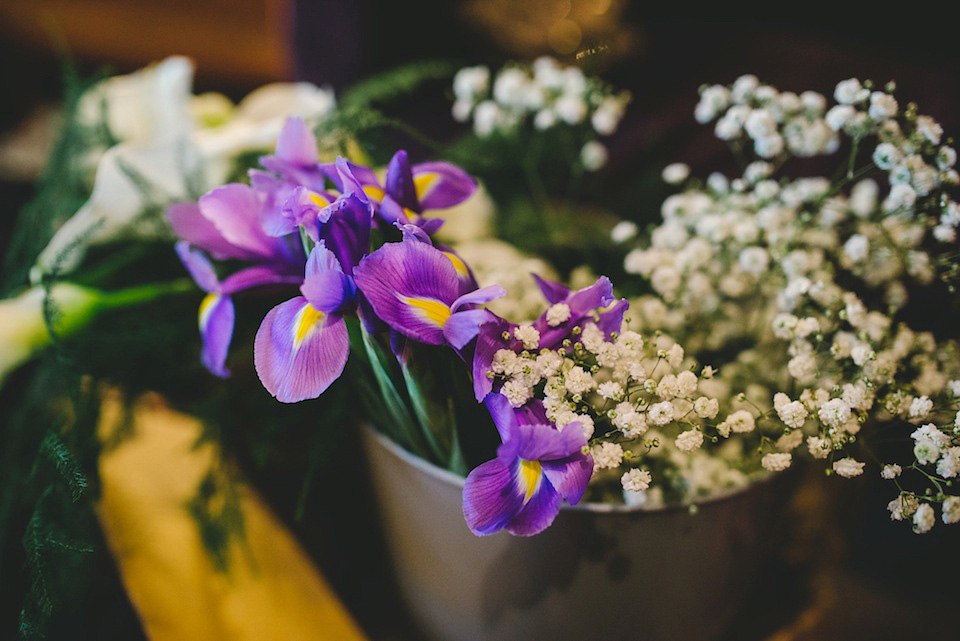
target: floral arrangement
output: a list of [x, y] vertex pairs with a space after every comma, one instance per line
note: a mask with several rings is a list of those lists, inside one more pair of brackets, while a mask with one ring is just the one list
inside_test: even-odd
[[[802, 456], [825, 462], [827, 474], [853, 478], [872, 468], [897, 488], [888, 510], [919, 533], [960, 520], [960, 499], [950, 489], [960, 470], [960, 349], [955, 326], [958, 224], [956, 154], [937, 123], [911, 104], [902, 109], [890, 84], [882, 91], [853, 79], [837, 84], [834, 107], [821, 94], [781, 92], [746, 75], [732, 85], [703, 87], [694, 115], [742, 159], [742, 175], [694, 178], [683, 163], [667, 166], [662, 178], [683, 190], [663, 202], [662, 219], [641, 238], [635, 220], [608, 225], [612, 246], [621, 250], [625, 277], [617, 283], [591, 272], [597, 265], [554, 265], [489, 236], [508, 197], [510, 214], [548, 239], [581, 203], [550, 194], [538, 163], [562, 164], [551, 180], [576, 186], [581, 173], [599, 171], [607, 157], [600, 137], [614, 134], [630, 98], [577, 69], [546, 58], [502, 68], [470, 67], [452, 73], [453, 119], [472, 125], [472, 139], [422, 152], [365, 136], [385, 126], [411, 133], [373, 106], [386, 95], [374, 83], [337, 100], [327, 90], [303, 84], [265, 87], [235, 106], [220, 95], [191, 96], [189, 63], [176, 58], [129, 77], [103, 81], [77, 94], [71, 124], [75, 146], [63, 159], [73, 180], [70, 216], [53, 207], [44, 244], [29, 246], [0, 304], [3, 326], [0, 376], [7, 376], [46, 345], [59, 349], [113, 314], [132, 314], [114, 327], [166, 328], [180, 348], [197, 297], [203, 383], [225, 390], [252, 368], [276, 413], [291, 405], [342, 401], [344, 384], [363, 395], [363, 411], [338, 409], [353, 422], [365, 419], [420, 458], [464, 476], [463, 517], [473, 534], [535, 535], [550, 526], [564, 503], [613, 502], [651, 510], [721, 497], [789, 468]], [[87, 483], [59, 435], [80, 432], [62, 429], [43, 446], [74, 497]], [[94, 380], [124, 380], [122, 344], [100, 369], [78, 371], [74, 387], [90, 395]], [[804, 176], [799, 162], [839, 155], [831, 178]], [[407, 68], [381, 85], [405, 92], [416, 83]], [[172, 377], [192, 372], [188, 363], [167, 358]], [[223, 522], [197, 510], [222, 540]], [[128, 259], [117, 245], [138, 249]]]

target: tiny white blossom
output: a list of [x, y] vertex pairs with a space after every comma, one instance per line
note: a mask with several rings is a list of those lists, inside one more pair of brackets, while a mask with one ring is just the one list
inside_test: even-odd
[[844, 252], [849, 259], [855, 263], [863, 262], [869, 256], [869, 242], [867, 238], [860, 234], [854, 234], [848, 239], [844, 245]]
[[838, 103], [845, 104], [856, 104], [864, 101], [869, 97], [870, 92], [862, 86], [859, 80], [855, 78], [851, 78], [838, 83], [835, 89], [834, 96]]
[[586, 142], [580, 151], [580, 159], [583, 167], [589, 171], [597, 171], [607, 164], [608, 154], [606, 147], [601, 143], [595, 140]]
[[565, 373], [564, 384], [567, 390], [572, 394], [582, 394], [594, 388], [595, 383], [590, 373], [586, 371], [580, 366], [575, 366]]
[[955, 478], [960, 472], [960, 446], [946, 448], [937, 464], [937, 473], [944, 478]]
[[630, 221], [621, 221], [614, 226], [610, 234], [612, 242], [619, 244], [624, 242], [636, 236], [638, 232], [638, 228], [636, 224]]
[[895, 98], [891, 95], [879, 91], [875, 91], [870, 94], [870, 105], [868, 111], [869, 116], [875, 120], [884, 120], [896, 116], [898, 111], [899, 106]]
[[500, 392], [506, 397], [512, 407], [517, 408], [525, 404], [533, 396], [533, 388], [525, 382], [520, 379], [512, 379], [503, 384]]
[[590, 452], [594, 462], [595, 469], [612, 469], [620, 466], [623, 459], [623, 449], [619, 444], [605, 441], [592, 447]]
[[782, 451], [789, 451], [798, 447], [803, 441], [803, 435], [802, 430], [796, 429], [785, 433], [779, 438], [777, 440], [775, 444], [778, 449]]
[[621, 478], [621, 484], [626, 491], [639, 492], [646, 490], [649, 486], [652, 480], [650, 472], [646, 470], [642, 470], [637, 468], [633, 468], [623, 474]]
[[669, 402], [665, 401], [654, 404], [650, 407], [647, 413], [649, 422], [655, 425], [665, 425], [674, 419], [674, 406]]
[[942, 504], [942, 519], [945, 524], [950, 524], [960, 522], [960, 497], [956, 496], [950, 496], [945, 498]]
[[840, 476], [847, 478], [858, 476], [863, 472], [864, 463], [856, 461], [855, 459], [849, 457], [833, 462], [833, 470]]
[[684, 356], [684, 350], [680, 345], [675, 343], [667, 352], [667, 362], [674, 368], [679, 368], [682, 363]]
[[712, 419], [716, 417], [719, 410], [719, 403], [716, 398], [700, 397], [694, 401], [694, 410], [698, 417], [708, 419]]
[[599, 385], [597, 391], [602, 398], [616, 400], [622, 397], [623, 393], [623, 389], [621, 385], [614, 381], [607, 381]]
[[697, 390], [697, 375], [690, 371], [686, 370], [676, 375], [677, 392], [677, 396], [682, 397], [689, 397]]
[[703, 442], [703, 435], [701, 431], [693, 429], [680, 433], [675, 440], [676, 447], [682, 451], [689, 452], [700, 448]]
[[897, 477], [901, 474], [902, 470], [901, 466], [896, 464], [888, 464], [883, 466], [881, 473], [882, 478], [889, 480], [893, 479]]
[[514, 330], [514, 337], [521, 342], [525, 350], [534, 350], [539, 347], [540, 335], [539, 331], [529, 324], [518, 325]]
[[668, 184], [674, 185], [678, 185], [687, 179], [690, 173], [690, 169], [689, 166], [683, 163], [672, 163], [664, 168], [661, 175], [663, 180]]
[[855, 115], [856, 111], [854, 108], [848, 105], [836, 105], [829, 110], [825, 117], [825, 121], [830, 129], [834, 131], [841, 131], [847, 123]]
[[887, 142], [878, 144], [873, 153], [872, 158], [873, 162], [882, 170], [889, 170], [902, 161], [902, 155], [899, 149], [892, 144]]
[[891, 520], [895, 520], [900, 521], [911, 517], [916, 511], [919, 505], [917, 498], [912, 494], [906, 493], [901, 495], [889, 502], [887, 508], [891, 514]]
[[918, 116], [916, 120], [916, 130], [927, 140], [936, 145], [940, 144], [941, 139], [943, 132], [942, 126], [929, 116]]
[[923, 503], [917, 507], [916, 511], [913, 516], [913, 529], [915, 533], [922, 534], [928, 532], [933, 526], [935, 522], [935, 514], [933, 508], [927, 503]]
[[789, 427], [797, 429], [803, 426], [808, 415], [808, 411], [800, 401], [794, 401], [783, 404], [776, 408], [777, 413], [782, 422]]
[[564, 303], [555, 303], [546, 311], [546, 318], [547, 324], [551, 327], [556, 327], [570, 319], [571, 311], [568, 305]]
[[755, 418], [748, 410], [739, 410], [730, 414], [724, 422], [733, 433], [743, 433], [752, 432], [755, 428]]
[[807, 439], [807, 444], [808, 450], [812, 457], [816, 459], [823, 459], [827, 457], [830, 451], [830, 441], [824, 438], [813, 436], [809, 436]]
[[840, 398], [834, 398], [823, 404], [819, 410], [818, 415], [820, 419], [826, 426], [834, 428], [841, 428], [851, 417], [851, 412], [850, 408], [844, 400]]
[[769, 453], [764, 455], [761, 461], [761, 464], [764, 469], [775, 472], [782, 471], [790, 467], [792, 460], [792, 455], [789, 453]]
[[909, 408], [908, 413], [909, 417], [914, 418], [922, 418], [928, 415], [933, 408], [933, 402], [926, 395], [913, 399]]

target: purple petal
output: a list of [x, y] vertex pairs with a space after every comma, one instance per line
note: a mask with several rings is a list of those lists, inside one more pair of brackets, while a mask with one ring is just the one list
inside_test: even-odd
[[384, 195], [378, 211], [380, 217], [387, 225], [404, 225], [411, 224], [406, 210], [389, 195]]
[[464, 305], [482, 304], [506, 295], [506, 290], [502, 287], [498, 285], [491, 285], [473, 291], [463, 295], [456, 299], [450, 308], [456, 310]]
[[545, 477], [561, 496], [570, 504], [576, 504], [581, 500], [593, 475], [594, 464], [591, 456], [579, 452], [565, 460], [557, 461], [543, 461], [542, 466]]
[[346, 301], [353, 298], [355, 290], [353, 280], [342, 272], [339, 263], [333, 254], [321, 243], [315, 246], [307, 263], [305, 280], [301, 288], [301, 292], [314, 309], [327, 313], [339, 311]]
[[388, 243], [362, 259], [354, 271], [355, 280], [378, 316], [392, 328], [421, 342], [440, 345], [444, 342], [443, 327], [451, 313], [449, 307], [456, 297], [459, 287], [456, 270], [443, 253], [429, 245], [418, 242]]
[[215, 259], [238, 258], [246, 258], [247, 254], [227, 241], [212, 222], [203, 216], [198, 205], [194, 203], [178, 203], [170, 206], [167, 211], [167, 217], [176, 236], [192, 245], [209, 252]]
[[342, 157], [338, 157], [335, 164], [337, 178], [335, 182], [338, 186], [339, 191], [345, 195], [356, 194], [365, 202], [372, 200], [379, 203], [383, 197], [383, 191], [375, 174], [370, 168], [352, 163]]
[[455, 312], [451, 315], [443, 327], [443, 335], [447, 343], [459, 351], [472, 340], [478, 333], [482, 325], [496, 320], [492, 313], [484, 309]]
[[432, 245], [432, 241], [426, 231], [421, 227], [417, 225], [408, 223], [402, 223], [398, 221], [393, 224], [401, 231], [403, 241], [407, 242], [414, 241], [426, 243]]
[[467, 525], [473, 533], [479, 536], [489, 535], [500, 530], [512, 519], [522, 506], [524, 497], [515, 479], [517, 463], [508, 466], [497, 458], [482, 464], [472, 470], [466, 478], [463, 490], [463, 512]]
[[250, 183], [252, 188], [265, 199], [261, 211], [261, 226], [265, 234], [270, 237], [281, 237], [296, 231], [297, 225], [292, 218], [285, 214], [283, 205], [289, 200], [295, 189], [300, 186], [281, 179], [270, 173], [254, 169], [249, 171]]
[[234, 306], [230, 297], [216, 294], [209, 294], [201, 304], [199, 312], [199, 325], [203, 341], [201, 355], [203, 363], [211, 373], [222, 378], [228, 377], [231, 373], [224, 367], [232, 336], [235, 320]]
[[547, 418], [545, 409], [542, 402], [538, 399], [532, 399], [522, 406], [514, 410], [517, 425], [538, 424], [549, 424], [550, 420]]
[[420, 226], [427, 234], [432, 235], [436, 233], [446, 222], [443, 218], [435, 218], [429, 219], [421, 216], [417, 221], [416, 225]]
[[317, 397], [341, 375], [347, 360], [349, 349], [349, 338], [345, 323], [340, 315], [329, 315], [313, 310], [305, 298], [299, 296], [275, 307], [266, 315], [256, 335], [254, 358], [256, 370], [265, 388], [280, 401], [289, 403]]
[[286, 121], [278, 138], [276, 149], [276, 156], [290, 163], [301, 166], [310, 166], [318, 164], [317, 139], [301, 117], [290, 117]]
[[501, 394], [491, 392], [484, 398], [483, 403], [487, 408], [500, 435], [501, 441], [505, 442], [509, 439], [514, 430], [517, 420], [516, 413], [506, 397]]
[[406, 150], [398, 150], [391, 159], [388, 165], [385, 178], [385, 192], [402, 207], [416, 211], [419, 210], [417, 193]]
[[609, 306], [614, 300], [611, 281], [606, 276], [601, 276], [594, 284], [575, 292], [564, 301], [570, 308], [572, 317], [581, 317], [595, 309]]
[[199, 207], [203, 216], [209, 220], [229, 243], [242, 250], [263, 258], [274, 258], [277, 254], [277, 242], [265, 234], [261, 226], [260, 215], [262, 204], [260, 197], [253, 189], [246, 185], [233, 183], [215, 189], [200, 198]]
[[[560, 460], [582, 453], [582, 449], [587, 441], [582, 429], [571, 428], [560, 430], [549, 424], [519, 424], [509, 439], [515, 441], [516, 454], [521, 458], [533, 461], [543, 461]], [[501, 455], [498, 449], [498, 457]]]
[[199, 287], [207, 292], [218, 292], [220, 287], [219, 281], [213, 266], [203, 253], [193, 248], [185, 241], [180, 241], [175, 244], [175, 250], [186, 268]]
[[479, 331], [474, 353], [473, 368], [473, 376], [476, 401], [481, 402], [493, 388], [493, 381], [486, 375], [491, 369], [494, 356], [498, 350], [510, 347], [510, 343], [502, 338], [503, 332], [509, 332], [512, 337], [512, 325], [502, 318], [497, 317], [494, 321], [481, 326]]
[[609, 309], [599, 313], [599, 319], [596, 324], [600, 330], [604, 332], [609, 340], [613, 332], [620, 332], [622, 329], [623, 319], [626, 312], [629, 307], [629, 302], [622, 298]]
[[369, 250], [370, 243], [371, 215], [370, 206], [356, 195], [352, 194], [337, 199], [329, 208], [329, 218], [319, 231], [319, 237], [334, 254], [346, 274], [352, 274], [354, 268]]
[[539, 533], [551, 525], [560, 509], [561, 497], [547, 481], [542, 480], [538, 489], [532, 497], [508, 523], [505, 527], [507, 531], [516, 536], [531, 536]]
[[534, 273], [531, 273], [544, 297], [551, 305], [564, 301], [570, 293], [570, 289], [564, 285], [556, 282], [545, 279]]
[[432, 209], [439, 209], [451, 207], [468, 199], [476, 189], [477, 185], [473, 178], [461, 169], [451, 164], [443, 162], [429, 162], [416, 165], [412, 168], [413, 178], [421, 211]]
[[220, 290], [225, 294], [231, 294], [254, 287], [272, 285], [299, 285], [303, 279], [302, 275], [282, 272], [271, 266], [258, 265], [243, 269], [229, 276], [221, 283]]

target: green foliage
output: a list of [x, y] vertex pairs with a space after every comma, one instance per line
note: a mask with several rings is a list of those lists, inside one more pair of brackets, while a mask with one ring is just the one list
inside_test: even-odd
[[340, 106], [347, 110], [370, 106], [375, 103], [392, 101], [412, 93], [428, 81], [445, 79], [453, 76], [458, 67], [447, 61], [418, 61], [370, 77], [353, 85], [340, 99]]

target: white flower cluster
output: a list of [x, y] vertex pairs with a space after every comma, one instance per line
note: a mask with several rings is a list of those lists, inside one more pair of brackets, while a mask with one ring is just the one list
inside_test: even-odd
[[[504, 67], [492, 79], [490, 70], [484, 66], [467, 67], [459, 70], [454, 79], [453, 90], [455, 99], [452, 109], [453, 117], [460, 122], [472, 121], [474, 132], [481, 137], [514, 131], [530, 120], [536, 130], [547, 130], [559, 125], [585, 126], [596, 135], [607, 136], [616, 131], [630, 98], [627, 92], [615, 93], [596, 78], [586, 77], [578, 67], [562, 65], [552, 57], [542, 57], [529, 64], [514, 64]], [[606, 149], [601, 143], [593, 139], [584, 142], [580, 161], [587, 170], [597, 170], [606, 162]]]
[[[532, 325], [519, 325], [510, 336], [521, 343], [517, 350], [501, 349], [495, 353], [489, 376], [502, 385], [500, 391], [514, 407], [521, 407], [535, 399], [541, 402], [548, 419], [560, 428], [577, 424], [590, 440], [596, 476], [618, 477], [627, 501], [661, 502], [665, 495], [684, 502], [746, 485], [749, 476], [742, 471], [743, 451], [755, 448], [760, 436], [754, 433], [755, 416], [741, 408], [719, 422], [720, 402], [707, 391], [711, 386], [712, 369], [708, 368], [698, 376], [681, 346], [662, 334], [646, 341], [639, 333], [628, 330], [608, 336], [590, 321], [576, 335], [575, 343], [568, 339], [557, 350], [538, 349], [540, 335]], [[752, 437], [752, 447], [727, 442]], [[641, 499], [636, 492], [652, 492]], [[726, 447], [724, 455], [715, 454]]]
[[[751, 139], [757, 157], [735, 181], [716, 173], [667, 200], [662, 207], [663, 222], [652, 232], [648, 246], [627, 253], [625, 271], [643, 276], [655, 293], [631, 302], [638, 330], [666, 329], [695, 353], [725, 351], [735, 356], [721, 367], [728, 389], [744, 389], [767, 412], [758, 412], [760, 425], [778, 425], [779, 437], [764, 442], [763, 468], [774, 471], [789, 467], [798, 448], [828, 465], [830, 473], [847, 478], [862, 474], [865, 466], [853, 448], [877, 423], [894, 421], [923, 425], [913, 432], [915, 460], [909, 465], [886, 464], [881, 475], [897, 484], [901, 495], [890, 507], [894, 519], [912, 518], [917, 533], [931, 529], [935, 503], [941, 503], [944, 523], [960, 520], [960, 500], [943, 493], [960, 470], [960, 426], [956, 425], [960, 385], [960, 348], [955, 340], [912, 329], [906, 322], [911, 292], [934, 282], [939, 267], [950, 260], [960, 209], [948, 192], [958, 181], [953, 148], [942, 145], [943, 131], [930, 117], [918, 116], [913, 104], [902, 110], [893, 95], [852, 79], [837, 84], [832, 108], [819, 93], [784, 94], [746, 75], [729, 87], [704, 87], [695, 117], [704, 123], [716, 120], [716, 135], [735, 144]], [[835, 178], [777, 178], [778, 169], [789, 158], [833, 153], [847, 137], [851, 155], [842, 159]], [[901, 486], [901, 474], [910, 469], [930, 491], [916, 494]], [[720, 432], [739, 429], [733, 413], [717, 427]]]

